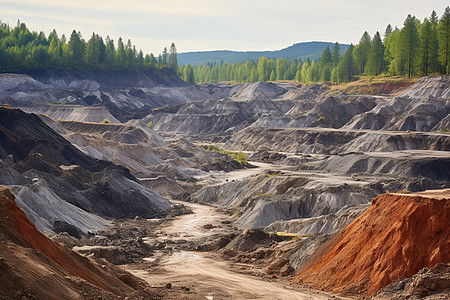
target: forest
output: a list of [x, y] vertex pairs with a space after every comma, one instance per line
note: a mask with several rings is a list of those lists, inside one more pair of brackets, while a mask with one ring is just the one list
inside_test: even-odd
[[86, 43], [79, 31], [73, 30], [68, 41], [64, 34], [60, 38], [55, 29], [46, 37], [44, 32], [30, 31], [25, 24], [18, 20], [17, 24], [13, 29], [6, 23], [0, 22], [0, 72], [21, 72], [34, 69], [43, 69], [48, 68], [64, 70], [84, 70], [88, 69], [109, 70], [139, 70], [144, 71], [162, 68], [171, 68], [175, 73], [178, 67], [176, 46], [173, 42], [169, 49], [165, 48], [157, 58], [152, 54], [144, 54], [142, 50], [138, 51], [129, 39], [125, 44], [121, 37], [116, 44], [108, 36], [104, 39], [94, 32]]
[[369, 33], [365, 31], [357, 45], [351, 45], [341, 57], [338, 43], [331, 49], [327, 46], [318, 61], [307, 59], [303, 61], [299, 59], [288, 60], [283, 58], [269, 59], [263, 56], [257, 60], [249, 60], [245, 62], [231, 64], [227, 62], [183, 66], [178, 68], [178, 73], [185, 81], [198, 83], [231, 81], [239, 83], [261, 81], [293, 80], [307, 84], [322, 82], [344, 83], [350, 81], [353, 77], [358, 75], [377, 76], [381, 75], [413, 77], [434, 74], [449, 74], [450, 70], [449, 62], [450, 54], [450, 8], [448, 6], [440, 19], [435, 11], [421, 22], [414, 16], [408, 15], [403, 24], [402, 28], [392, 28], [391, 24], [386, 27], [383, 37], [377, 31], [372, 38]]
[[387, 26], [382, 37], [377, 31], [372, 38], [368, 32], [364, 32], [358, 44], [350, 46], [342, 56], [337, 41], [331, 49], [327, 46], [319, 60], [294, 58], [290, 60], [282, 58], [268, 59], [263, 56], [256, 60], [250, 60], [240, 63], [223, 62], [194, 65], [178, 66], [176, 45], [172, 43], [168, 51], [166, 47], [158, 57], [138, 51], [128, 38], [126, 44], [120, 37], [116, 45], [108, 35], [105, 39], [94, 33], [86, 42], [79, 31], [73, 30], [68, 40], [64, 34], [60, 37], [54, 29], [47, 37], [44, 32], [30, 31], [25, 24], [18, 21], [14, 29], [5, 23], [0, 22], [0, 72], [21, 72], [34, 69], [43, 69], [47, 68], [67, 70], [97, 69], [104, 70], [154, 70], [160, 68], [170, 68], [186, 81], [194, 83], [231, 81], [238, 83], [262, 81], [293, 80], [307, 84], [322, 82], [344, 83], [359, 75], [375, 76], [386, 75], [412, 77], [433, 74], [449, 74], [450, 40], [450, 7], [447, 7], [440, 19], [434, 10], [430, 17], [420, 21], [415, 16], [408, 15], [401, 28]]

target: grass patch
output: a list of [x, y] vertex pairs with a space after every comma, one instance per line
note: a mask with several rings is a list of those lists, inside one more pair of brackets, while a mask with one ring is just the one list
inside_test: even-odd
[[408, 87], [416, 82], [420, 78], [407, 78], [399, 76], [388, 76], [382, 75], [377, 77], [367, 76], [360, 76], [356, 80], [346, 83], [338, 85], [331, 85], [331, 91], [337, 91], [344, 92], [348, 94], [358, 94], [381, 95], [393, 95], [397, 94], [401, 92]]
[[211, 145], [200, 145], [198, 146], [208, 151], [216, 152], [222, 154], [227, 155], [231, 157], [240, 163], [241, 165], [246, 166], [247, 166], [247, 159], [246, 155], [242, 152], [237, 152], [225, 150], [221, 149]]

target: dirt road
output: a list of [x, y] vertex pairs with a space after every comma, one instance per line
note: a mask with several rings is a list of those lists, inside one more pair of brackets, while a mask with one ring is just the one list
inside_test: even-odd
[[[172, 288], [181, 287], [187, 291], [184, 299], [330, 299], [331, 295], [312, 290], [301, 290], [276, 281], [266, 281], [262, 278], [235, 272], [230, 269], [230, 262], [222, 259], [213, 253], [186, 251], [175, 251], [170, 256], [155, 253], [160, 263], [156, 269], [128, 269], [134, 274], [144, 279], [152, 286], [160, 287], [170, 283]], [[222, 230], [219, 226], [210, 230], [204, 228], [204, 225], [220, 226], [221, 222], [230, 217], [211, 207], [197, 204], [185, 203], [194, 213], [178, 217], [162, 230], [167, 235], [161, 237], [172, 241], [181, 240], [193, 240], [206, 237]]]

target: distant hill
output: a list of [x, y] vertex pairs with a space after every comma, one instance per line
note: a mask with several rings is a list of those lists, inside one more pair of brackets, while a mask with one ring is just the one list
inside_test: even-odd
[[[283, 49], [274, 51], [232, 51], [226, 50], [206, 51], [179, 53], [178, 56], [178, 64], [183, 65], [191, 64], [194, 65], [210, 62], [219, 62], [222, 60], [229, 63], [242, 62], [248, 60], [256, 60], [263, 55], [269, 59], [281, 57], [287, 59], [298, 57], [305, 59], [309, 57], [317, 60], [321, 55], [326, 46], [330, 46], [331, 51], [335, 43], [325, 42], [304, 42], [302, 43], [298, 43]], [[349, 46], [348, 44], [339, 44], [341, 49], [341, 56]]]

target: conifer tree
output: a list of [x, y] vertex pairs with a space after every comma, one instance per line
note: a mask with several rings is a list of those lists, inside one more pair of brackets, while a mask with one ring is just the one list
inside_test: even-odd
[[337, 41], [334, 45], [332, 53], [332, 59], [333, 67], [336, 67], [339, 62], [340, 58], [340, 47]]
[[175, 44], [174, 45], [173, 41], [170, 47], [169, 54], [169, 68], [174, 72], [176, 72], [178, 67], [177, 50]]
[[431, 47], [432, 25], [426, 17], [419, 29], [419, 38], [420, 42], [419, 51], [418, 56], [419, 54], [419, 69], [424, 75], [428, 75], [430, 66]]
[[384, 47], [379, 32], [376, 32], [373, 39], [371, 47], [369, 52], [366, 66], [365, 71], [366, 74], [374, 76], [380, 75], [384, 70], [385, 66], [384, 65]]
[[359, 43], [355, 48], [353, 53], [354, 55], [354, 61], [357, 74], [361, 74], [364, 73], [365, 67], [367, 63], [368, 57], [369, 52], [371, 47], [371, 38], [367, 31], [362, 35], [362, 36]]
[[449, 64], [450, 58], [450, 7], [446, 7], [444, 13], [439, 22], [438, 27], [438, 40], [439, 44], [438, 59], [443, 67], [443, 72], [450, 75], [450, 68]]

